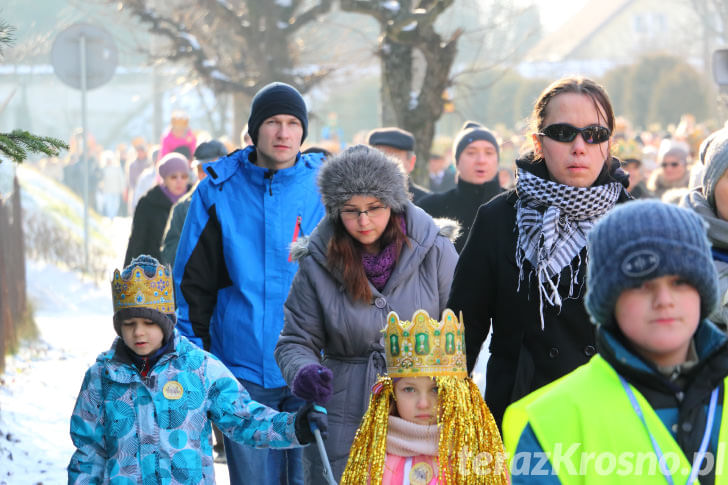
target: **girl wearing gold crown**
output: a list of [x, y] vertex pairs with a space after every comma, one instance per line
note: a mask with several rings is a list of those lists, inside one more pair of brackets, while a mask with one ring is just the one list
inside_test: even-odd
[[422, 310], [417, 311], [410, 321], [400, 321], [395, 311], [388, 314], [385, 343], [388, 376], [380, 377], [372, 390], [369, 407], [357, 432], [342, 479], [341, 485], [378, 484], [386, 485], [493, 484], [508, 484], [507, 467], [499, 430], [476, 385], [467, 377], [463, 325], [448, 308], [439, 323]]
[[[284, 308], [285, 323], [275, 350], [275, 357], [285, 379], [295, 394], [304, 399], [327, 404], [331, 433], [325, 444], [335, 480], [343, 473], [356, 429], [365, 413], [371, 387], [386, 370], [381, 329], [389, 311], [410, 315], [420, 307], [436, 315], [444, 310], [457, 258], [457, 254], [443, 224], [438, 225], [430, 216], [410, 202], [406, 176], [399, 162], [370, 147], [360, 145], [349, 148], [325, 162], [317, 180], [327, 213], [307, 240], [299, 238], [292, 254], [300, 263]], [[319, 483], [323, 472], [323, 462], [314, 448], [303, 450], [305, 483]], [[452, 221], [446, 221], [451, 234], [457, 225]]]

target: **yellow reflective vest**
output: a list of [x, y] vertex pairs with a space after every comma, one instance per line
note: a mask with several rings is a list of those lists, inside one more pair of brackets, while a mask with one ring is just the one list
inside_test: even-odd
[[[512, 475], [516, 475], [534, 466], [535, 453], [515, 454], [519, 440], [527, 424], [532, 428], [555, 473], [563, 484], [618, 484], [663, 485], [667, 482], [661, 471], [647, 430], [633, 408], [615, 370], [601, 356], [596, 355], [591, 361], [571, 373], [516, 402], [507, 409], [503, 423], [504, 444], [508, 450]], [[690, 475], [693, 456], [687, 458], [669, 431], [641, 393], [632, 387], [649, 429], [660, 447], [675, 484], [684, 485]], [[715, 419], [720, 421], [718, 452], [707, 460], [715, 467], [716, 485], [728, 485], [728, 410], [724, 394], [722, 416], [716, 412]], [[728, 378], [722, 382], [725, 390]]]

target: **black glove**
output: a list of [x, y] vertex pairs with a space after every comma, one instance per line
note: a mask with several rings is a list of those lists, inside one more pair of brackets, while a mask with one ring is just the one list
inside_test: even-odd
[[326, 409], [311, 402], [309, 402], [297, 411], [294, 423], [296, 435], [300, 444], [307, 444], [316, 440], [312, 429], [319, 429], [323, 439], [328, 438], [328, 419]]

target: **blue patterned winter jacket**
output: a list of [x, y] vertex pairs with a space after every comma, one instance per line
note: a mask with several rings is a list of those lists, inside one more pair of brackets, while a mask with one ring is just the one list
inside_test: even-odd
[[243, 444], [256, 447], [287, 448], [300, 446], [295, 433], [293, 414], [275, 411], [250, 399], [249, 394], [218, 359], [189, 342], [185, 337], [176, 333], [173, 351], [162, 356], [145, 378], [131, 363], [121, 361], [116, 351], [120, 338], [116, 339], [111, 349], [99, 355], [96, 362], [86, 373], [71, 419], [71, 437], [76, 448], [68, 468], [69, 484], [98, 484], [102, 483], [127, 484], [215, 484], [211, 442], [211, 422], [215, 423], [227, 436]]

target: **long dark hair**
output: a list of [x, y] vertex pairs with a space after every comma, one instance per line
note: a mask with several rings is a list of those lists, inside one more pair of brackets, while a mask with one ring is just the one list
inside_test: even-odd
[[[370, 302], [372, 295], [368, 280], [361, 259], [361, 244], [348, 233], [340, 217], [336, 217], [333, 222], [334, 228], [334, 233], [328, 244], [327, 253], [327, 261], [330, 268], [341, 273], [346, 291], [354, 301], [359, 300], [366, 303]], [[379, 240], [381, 248], [394, 242], [396, 258], [398, 258], [404, 244], [410, 244], [402, 227], [404, 218], [402, 214], [391, 213], [388, 223]]]

